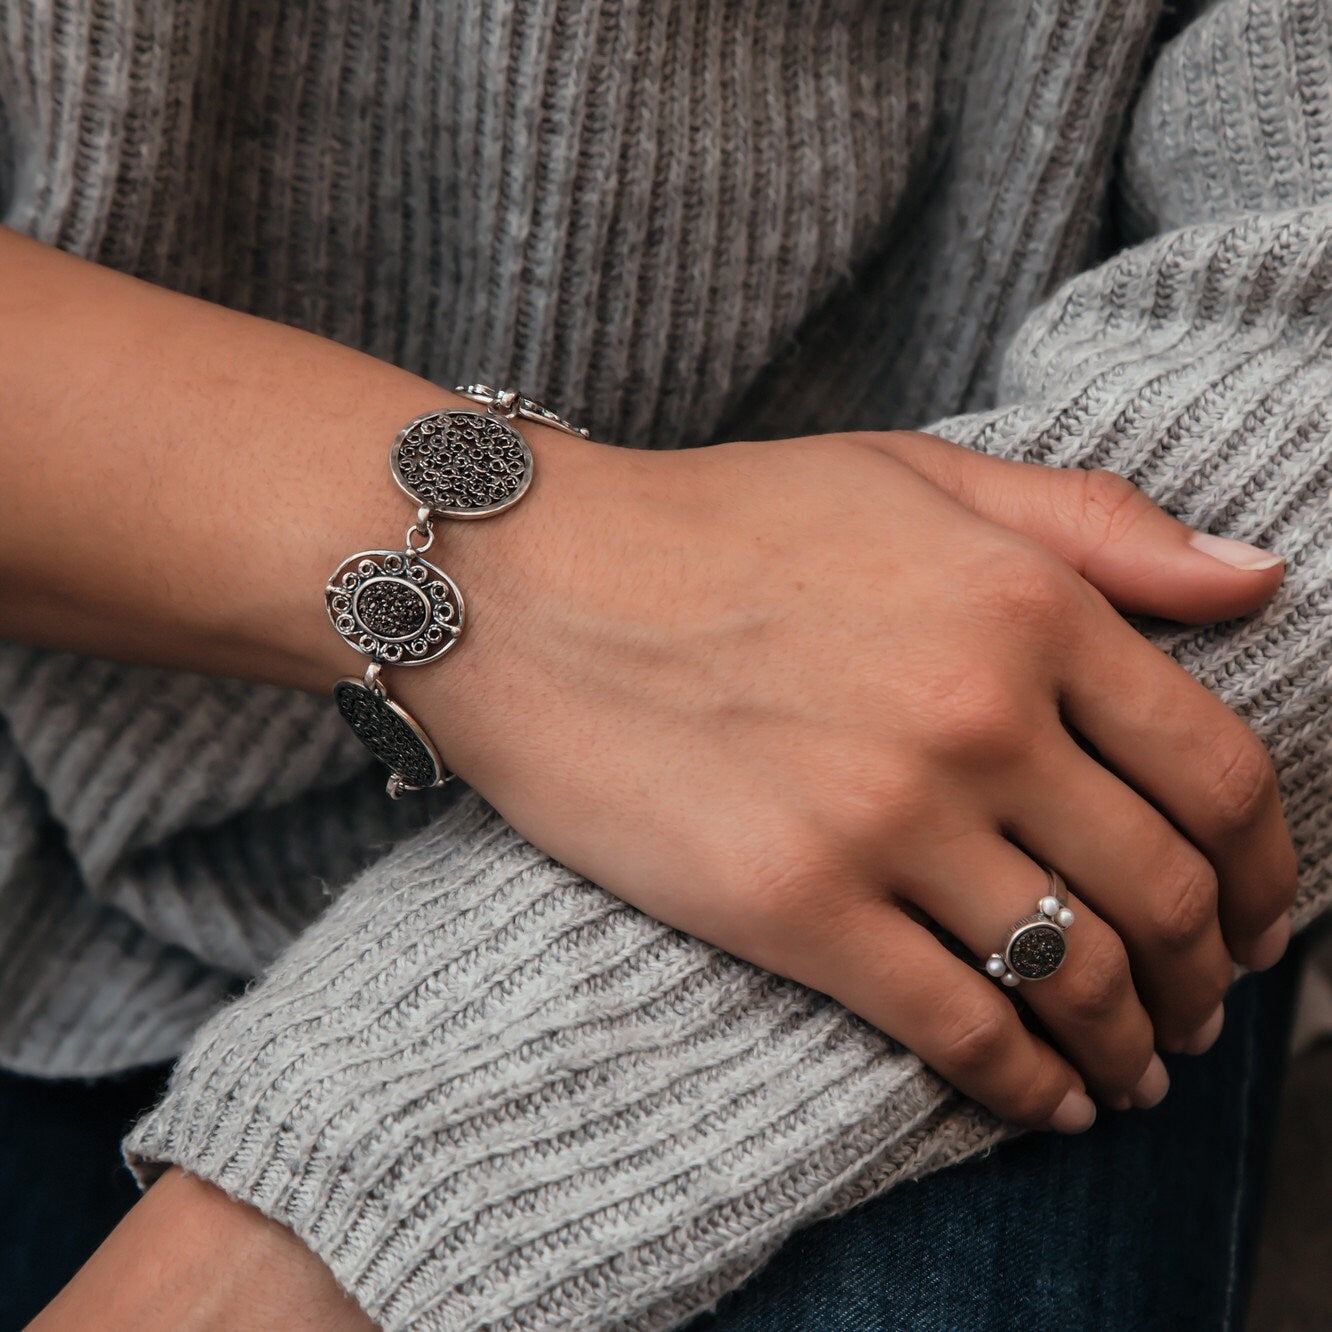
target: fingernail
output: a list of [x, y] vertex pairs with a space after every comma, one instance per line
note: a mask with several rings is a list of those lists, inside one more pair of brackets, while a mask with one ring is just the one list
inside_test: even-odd
[[1070, 1089], [1065, 1096], [1049, 1121], [1050, 1127], [1056, 1131], [1067, 1134], [1080, 1133], [1090, 1128], [1096, 1117], [1096, 1107], [1090, 1098], [1077, 1089]]
[[1149, 1108], [1158, 1104], [1165, 1097], [1170, 1085], [1169, 1076], [1159, 1055], [1154, 1053], [1146, 1070], [1132, 1092], [1132, 1103], [1139, 1108]]
[[1264, 970], [1274, 965], [1285, 953], [1291, 933], [1290, 920], [1287, 915], [1283, 915], [1257, 938], [1251, 950], [1250, 970]]
[[1283, 562], [1283, 557], [1234, 539], [1194, 531], [1189, 538], [1189, 543], [1202, 552], [1234, 568], [1250, 571], [1267, 569]]
[[1185, 1053], [1196, 1055], [1204, 1053], [1214, 1044], [1220, 1033], [1224, 1022], [1224, 1004], [1219, 1004], [1214, 1012], [1183, 1047]]

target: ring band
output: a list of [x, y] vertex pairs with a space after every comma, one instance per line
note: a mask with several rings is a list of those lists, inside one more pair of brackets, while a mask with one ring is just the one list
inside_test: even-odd
[[989, 957], [984, 965], [987, 973], [1008, 987], [1017, 986], [1021, 981], [1043, 979], [1053, 975], [1064, 961], [1067, 950], [1065, 933], [1074, 921], [1074, 913], [1067, 905], [1067, 890], [1063, 879], [1051, 868], [1043, 866], [1051, 891], [1040, 899], [1035, 914], [1023, 918], [1012, 926], [1002, 949]]

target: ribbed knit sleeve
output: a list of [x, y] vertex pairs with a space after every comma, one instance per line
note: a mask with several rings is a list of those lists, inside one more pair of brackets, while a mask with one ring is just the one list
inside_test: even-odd
[[430, 792], [422, 802], [386, 802], [378, 770], [326, 700], [274, 687], [0, 644], [0, 770], [9, 775], [0, 792], [0, 1033], [0, 1057], [8, 1067], [54, 1076], [87, 1076], [174, 1057], [218, 1001], [284, 949], [357, 869], [446, 807], [452, 792]]
[[[650, 920], [531, 848], [471, 793], [362, 874], [249, 991], [207, 1024], [179, 1064], [164, 1102], [135, 1128], [126, 1149], [143, 1180], [175, 1161], [291, 1226], [385, 1328], [673, 1327], [756, 1269], [795, 1228], [995, 1142], [1005, 1130], [892, 1042], [829, 1000]], [[1063, 466], [1107, 466], [1131, 476], [1186, 521], [1282, 551], [1290, 564], [1274, 604], [1243, 622], [1202, 629], [1143, 628], [1248, 719], [1274, 752], [1303, 871], [1295, 924], [1303, 926], [1329, 902], [1328, 646], [1329, 642], [1328, 400], [1332, 394], [1332, 158], [1326, 151], [1329, 39], [1324, 5], [1234, 2], [1219, 6], [1163, 52], [1143, 93], [1124, 159], [1123, 192], [1146, 239], [1064, 286], [1024, 322], [1004, 361], [1001, 408], [933, 426], [990, 452]], [[1250, 47], [1238, 64], [1223, 30], [1231, 23]]]
[[476, 795], [471, 795], [359, 879], [253, 991], [210, 1022], [179, 1066], [165, 1103], [135, 1130], [128, 1147], [143, 1179], [173, 1160], [292, 1226], [376, 1320], [391, 1328], [669, 1326], [741, 1279], [799, 1222], [865, 1193], [869, 1180], [916, 1172], [994, 1140], [999, 1127], [977, 1112], [954, 1111], [939, 1134], [948, 1094], [912, 1057], [825, 997], [756, 969], [645, 916], [536, 852]]

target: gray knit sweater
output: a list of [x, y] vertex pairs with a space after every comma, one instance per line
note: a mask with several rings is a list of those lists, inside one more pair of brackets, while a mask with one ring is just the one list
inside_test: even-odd
[[[1297, 926], [1329, 902], [1329, 406], [1332, 376], [1332, 20], [1326, 0], [1222, 0], [1194, 16], [1142, 0], [561, 0], [273, 3], [269, 0], [0, 0], [0, 214], [11, 227], [148, 279], [324, 333], [438, 381], [512, 382], [615, 443], [659, 448], [853, 428], [926, 426], [998, 455], [1122, 471], [1187, 522], [1279, 549], [1291, 562], [1280, 597], [1256, 618], [1210, 629], [1143, 627], [1260, 730], [1276, 758], [1303, 867]], [[670, 1327], [741, 1281], [797, 1227], [993, 1144], [1005, 1130], [893, 1042], [831, 1001], [654, 921], [545, 857], [468, 790], [393, 803], [326, 698], [7, 645], [0, 650], [0, 1061], [38, 1074], [95, 1074], [181, 1054], [169, 1093], [127, 1144], [142, 1178], [175, 1161], [294, 1227], [373, 1317], [389, 1328]]]

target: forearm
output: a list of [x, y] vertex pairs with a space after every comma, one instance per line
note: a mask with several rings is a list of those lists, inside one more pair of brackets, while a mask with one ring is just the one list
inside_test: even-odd
[[366, 1332], [374, 1326], [356, 1304], [340, 1290], [328, 1269], [286, 1228], [200, 1179], [175, 1170], [168, 1171], [123, 1220], [57, 1299], [31, 1324], [31, 1332], [74, 1332], [95, 1326], [106, 1332], [171, 1332], [222, 1327], [230, 1329], [319, 1328], [329, 1332]]
[[[0, 473], [7, 517], [0, 529], [0, 638], [109, 657], [320, 690], [363, 665], [335, 634], [324, 611], [322, 586], [340, 560], [360, 549], [398, 546], [414, 515], [411, 503], [391, 482], [386, 460], [393, 435], [408, 418], [434, 407], [475, 405], [418, 377], [323, 338], [177, 294], [77, 259], [0, 228]], [[467, 593], [469, 571], [483, 577], [511, 536], [512, 514], [482, 524], [453, 523], [434, 549]], [[535, 453], [555, 432], [524, 424]]]

